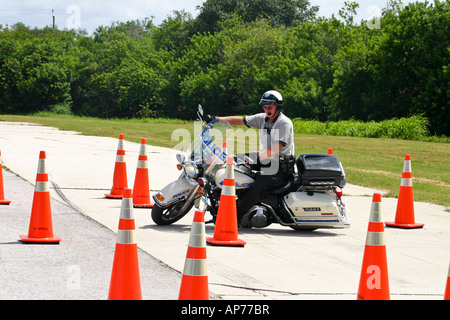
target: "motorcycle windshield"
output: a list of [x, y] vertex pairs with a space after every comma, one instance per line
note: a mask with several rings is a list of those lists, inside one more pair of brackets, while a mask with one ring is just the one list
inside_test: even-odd
[[191, 156], [191, 160], [196, 163], [200, 163], [204, 166], [208, 166], [214, 163], [220, 165], [226, 162], [227, 156], [227, 152], [225, 142], [225, 138], [224, 129], [227, 126], [212, 122], [207, 125], [203, 127], [203, 129], [200, 134], [197, 135], [194, 140], [193, 145]]

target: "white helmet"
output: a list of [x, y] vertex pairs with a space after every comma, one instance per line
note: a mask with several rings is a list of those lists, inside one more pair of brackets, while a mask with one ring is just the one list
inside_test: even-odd
[[271, 104], [275, 104], [277, 106], [277, 110], [279, 110], [283, 105], [283, 100], [282, 96], [279, 92], [274, 90], [271, 90], [264, 93], [259, 103], [262, 106]]

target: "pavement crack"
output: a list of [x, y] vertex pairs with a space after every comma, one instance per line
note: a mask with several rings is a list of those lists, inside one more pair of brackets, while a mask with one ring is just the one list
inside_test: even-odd
[[66, 197], [62, 190], [55, 182], [51, 181], [51, 185], [52, 184], [54, 189], [59, 196], [69, 207], [82, 214], [86, 216], [86, 214], [78, 207]]
[[[219, 286], [245, 290], [256, 292], [268, 292], [273, 293], [284, 294], [294, 296], [300, 296], [304, 295], [311, 296], [333, 296], [352, 295], [356, 296], [358, 294], [355, 292], [294, 292], [282, 290], [267, 289], [241, 286], [233, 285], [218, 283], [210, 283], [210, 285], [214, 285]], [[440, 293], [396, 293], [390, 293], [391, 296], [421, 296], [440, 297], [444, 295]]]

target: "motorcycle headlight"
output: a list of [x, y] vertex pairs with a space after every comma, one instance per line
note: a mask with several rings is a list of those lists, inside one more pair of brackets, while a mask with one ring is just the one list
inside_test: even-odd
[[179, 164], [182, 164], [185, 160], [185, 155], [181, 153], [177, 153], [176, 156], [176, 158]]
[[198, 175], [198, 169], [197, 165], [193, 162], [192, 161], [184, 164], [184, 169], [186, 176], [192, 179], [196, 179]]

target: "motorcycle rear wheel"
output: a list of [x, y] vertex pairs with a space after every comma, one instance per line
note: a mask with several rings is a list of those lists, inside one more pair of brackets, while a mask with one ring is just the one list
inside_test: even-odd
[[194, 203], [192, 202], [185, 211], [180, 211], [183, 206], [186, 202], [180, 202], [168, 207], [162, 207], [155, 203], [152, 209], [151, 216], [153, 221], [158, 225], [168, 225], [172, 224], [176, 222], [186, 215], [192, 208]]

